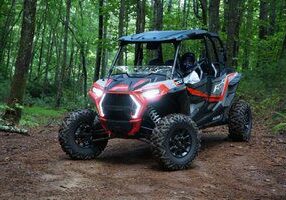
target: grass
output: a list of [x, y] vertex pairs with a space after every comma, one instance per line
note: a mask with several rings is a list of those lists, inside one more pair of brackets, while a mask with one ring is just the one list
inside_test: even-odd
[[[21, 126], [30, 127], [34, 127], [49, 124], [47, 123], [52, 123], [54, 122], [62, 116], [63, 116], [66, 111], [67, 113], [66, 109], [60, 108], [62, 109], [57, 109], [46, 107], [38, 106], [34, 106], [30, 107], [26, 106], [28, 107], [23, 107], [22, 116], [20, 123]], [[6, 105], [4, 104], [0, 104], [0, 114], [6, 109]]]
[[58, 110], [51, 108], [36, 106], [32, 106], [34, 107], [24, 107], [23, 114], [26, 115], [30, 115], [46, 117], [59, 117], [67, 111], [64, 109], [56, 109]]
[[65, 109], [57, 109], [45, 107], [35, 106], [31, 107], [24, 107], [21, 120], [19, 124], [23, 126], [34, 127], [42, 125], [45, 125], [54, 121], [60, 118], [66, 111]]

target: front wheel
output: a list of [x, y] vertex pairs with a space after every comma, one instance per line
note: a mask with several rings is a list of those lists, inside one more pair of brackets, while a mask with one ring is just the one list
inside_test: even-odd
[[229, 129], [229, 138], [230, 138], [235, 141], [248, 141], [250, 140], [252, 125], [252, 116], [251, 109], [248, 103], [242, 100], [241, 100], [234, 102], [229, 112], [229, 125], [228, 123]]
[[[81, 159], [83, 160], [92, 159], [98, 156], [105, 148], [107, 146], [108, 140], [101, 136], [92, 133], [95, 131], [98, 131], [102, 129], [100, 122], [95, 118], [97, 117], [95, 112], [86, 108], [85, 110], [81, 110], [69, 113], [67, 117], [64, 120], [60, 128], [59, 134], [58, 136], [59, 142], [63, 151], [67, 154], [73, 159]], [[101, 138], [103, 140], [94, 140]]]
[[171, 170], [176, 170], [185, 169], [189, 167], [194, 159], [197, 155], [200, 147], [199, 132], [197, 127], [190, 117], [180, 114], [173, 114], [162, 118], [158, 125], [154, 129], [151, 136], [151, 142], [153, 149], [153, 156], [157, 159], [164, 169]]

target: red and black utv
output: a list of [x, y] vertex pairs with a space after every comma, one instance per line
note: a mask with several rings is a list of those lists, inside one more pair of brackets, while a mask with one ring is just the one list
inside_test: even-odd
[[171, 170], [186, 169], [197, 155], [200, 147], [199, 130], [203, 128], [227, 124], [229, 128], [229, 137], [234, 140], [249, 141], [252, 123], [251, 107], [243, 100], [234, 100], [235, 95], [241, 75], [232, 68], [225, 66], [226, 54], [222, 42], [217, 34], [211, 33], [204, 30], [194, 30], [168, 31], [151, 31], [119, 38], [119, 49], [110, 68], [108, 76], [95, 82], [90, 90], [89, 95], [95, 104], [96, 111], [85, 109], [69, 113], [63, 122], [59, 132], [59, 142], [64, 152], [74, 159], [91, 159], [97, 157], [105, 148], [109, 139], [115, 138], [138, 139], [146, 140], [151, 144], [154, 156], [165, 169]]

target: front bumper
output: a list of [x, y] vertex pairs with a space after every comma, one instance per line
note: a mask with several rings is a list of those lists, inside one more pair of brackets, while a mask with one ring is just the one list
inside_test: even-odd
[[108, 133], [109, 134], [114, 137], [125, 137], [134, 136], [139, 132], [141, 125], [142, 120], [140, 119], [133, 119], [128, 121], [124, 121], [114, 120], [107, 119], [100, 117], [100, 121], [103, 127]]

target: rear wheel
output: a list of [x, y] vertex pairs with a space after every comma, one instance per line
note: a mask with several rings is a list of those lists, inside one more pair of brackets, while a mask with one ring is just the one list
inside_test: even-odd
[[235, 141], [248, 141], [250, 140], [252, 125], [252, 116], [251, 109], [248, 103], [242, 100], [237, 100], [239, 101], [234, 102], [230, 110], [229, 115], [229, 138], [230, 138]]
[[[94, 131], [98, 131], [102, 129], [100, 122], [95, 118], [97, 117], [95, 112], [91, 110], [85, 109], [86, 110], [81, 110], [70, 113], [64, 120], [60, 128], [58, 139], [62, 149], [67, 154], [74, 159], [92, 159], [96, 157], [104, 150], [107, 145], [108, 141], [103, 135], [98, 135], [93, 133]], [[97, 141], [101, 138], [102, 140]]]
[[200, 142], [198, 132], [196, 125], [191, 119], [190, 117], [180, 114], [173, 114], [162, 118], [158, 125], [154, 129], [151, 136], [151, 142], [153, 149], [153, 155], [165, 169], [170, 170], [176, 170], [185, 169], [189, 167], [194, 159], [197, 155], [200, 147]]

